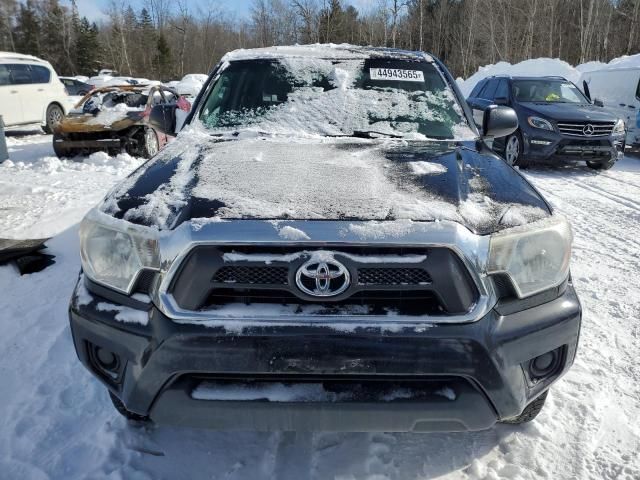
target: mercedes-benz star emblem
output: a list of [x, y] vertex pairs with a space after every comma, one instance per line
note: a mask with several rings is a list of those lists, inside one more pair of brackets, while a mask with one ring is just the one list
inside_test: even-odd
[[299, 267], [296, 276], [296, 284], [301, 291], [309, 295], [319, 297], [326, 297], [335, 296], [345, 291], [350, 286], [350, 276], [349, 272], [345, 266], [334, 259], [311, 259]]
[[586, 136], [592, 136], [595, 130], [592, 124], [586, 124], [583, 128], [583, 134]]

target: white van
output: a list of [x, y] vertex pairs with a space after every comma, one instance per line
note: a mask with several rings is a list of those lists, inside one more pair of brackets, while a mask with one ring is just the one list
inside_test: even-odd
[[582, 73], [582, 79], [589, 91], [591, 98], [601, 100], [604, 106], [624, 120], [627, 128], [627, 146], [640, 147], [640, 67], [631, 67], [627, 68], [610, 68]]
[[51, 133], [54, 127], [63, 117], [72, 106], [72, 101], [51, 65], [47, 62], [36, 57], [9, 52], [0, 52], [0, 113], [7, 128], [36, 124], [40, 125], [47, 133]]

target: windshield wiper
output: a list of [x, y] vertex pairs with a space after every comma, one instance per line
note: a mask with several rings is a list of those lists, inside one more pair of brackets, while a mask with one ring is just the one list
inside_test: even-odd
[[403, 138], [403, 136], [401, 135], [389, 133], [374, 131], [354, 130], [349, 136], [360, 138], [367, 138], [372, 139], [380, 137], [397, 138]]

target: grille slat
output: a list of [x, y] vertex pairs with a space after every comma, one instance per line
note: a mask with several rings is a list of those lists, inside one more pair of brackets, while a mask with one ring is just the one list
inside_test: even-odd
[[428, 272], [422, 268], [395, 268], [388, 267], [384, 268], [358, 268], [358, 283], [361, 285], [426, 285], [431, 283], [431, 278]]
[[262, 285], [288, 285], [288, 267], [262, 266], [224, 266], [217, 271], [213, 278], [214, 283], [234, 284], [235, 283], [241, 284]]
[[[560, 132], [566, 135], [573, 136], [577, 136], [589, 138], [589, 137], [608, 136], [612, 133], [615, 123], [613, 122], [558, 122], [557, 125]], [[591, 125], [593, 128], [593, 133], [590, 135], [586, 135], [583, 131], [586, 125]]]
[[[408, 315], [442, 314], [443, 308], [440, 302], [432, 292], [428, 290], [400, 291], [370, 290], [358, 292], [343, 300], [337, 301], [303, 301], [287, 290], [272, 290], [233, 288], [219, 288], [211, 291], [203, 308], [208, 309], [234, 304], [255, 305], [266, 304], [296, 307], [298, 313], [322, 315], [339, 313], [343, 308], [367, 307], [363, 310], [350, 311], [350, 313], [362, 315], [370, 315], [375, 314], [382, 315], [392, 312]], [[303, 307], [316, 307], [313, 312], [305, 311]]]

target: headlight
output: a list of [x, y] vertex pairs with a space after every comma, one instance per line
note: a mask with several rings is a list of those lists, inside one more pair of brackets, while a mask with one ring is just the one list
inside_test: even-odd
[[532, 116], [527, 118], [529, 125], [530, 125], [535, 128], [543, 129], [553, 131], [554, 129], [550, 122], [544, 119], [539, 117]]
[[130, 294], [139, 273], [143, 268], [158, 269], [160, 262], [157, 239], [145, 235], [133, 226], [129, 227], [121, 227], [115, 223], [107, 225], [100, 223], [89, 216], [81, 222], [80, 231], [81, 256], [83, 272], [93, 281], [116, 290], [125, 294]]
[[625, 124], [623, 120], [622, 119], [618, 119], [615, 125], [612, 133], [615, 135], [624, 135], [625, 133]]
[[570, 224], [563, 218], [555, 215], [547, 219], [491, 235], [489, 260], [487, 274], [504, 273], [511, 278], [518, 297], [523, 298], [560, 285], [568, 277], [571, 252], [572, 234]]

